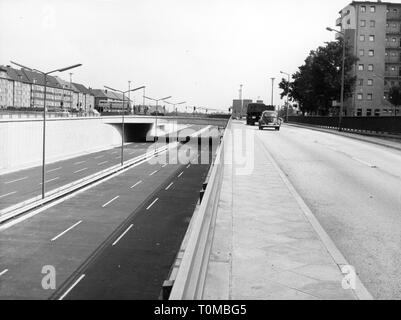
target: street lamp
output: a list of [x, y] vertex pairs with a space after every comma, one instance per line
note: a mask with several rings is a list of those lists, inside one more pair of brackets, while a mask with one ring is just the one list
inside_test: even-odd
[[173, 97], [171, 96], [170, 96], [163, 98], [159, 99], [155, 99], [150, 97], [144, 96], [145, 99], [151, 100], [156, 102], [156, 113], [155, 130], [155, 138], [156, 142], [158, 138], [157, 136], [158, 114], [158, 102], [161, 101], [167, 100]]
[[[124, 160], [124, 145], [125, 125], [125, 110], [124, 106], [125, 98], [125, 94], [128, 93], [135, 91], [140, 90], [144, 88], [144, 86], [139, 87], [134, 89], [130, 89], [126, 91], [118, 90], [107, 86], [103, 86], [107, 89], [117, 92], [122, 93], [123, 97], [122, 106], [123, 106], [122, 123], [122, 137], [121, 156], [121, 166], [123, 166]], [[129, 85], [130, 87], [130, 83], [129, 81]]]
[[47, 76], [53, 73], [58, 72], [62, 72], [75, 68], [82, 66], [82, 64], [77, 64], [67, 67], [50, 71], [48, 72], [44, 72], [37, 69], [30, 68], [15, 62], [11, 61], [9, 61], [13, 64], [29, 71], [33, 72], [37, 72], [43, 75], [44, 77], [44, 93], [43, 116], [43, 128], [42, 149], [43, 153], [42, 154], [42, 199], [46, 198], [45, 197], [45, 171], [46, 139], [46, 100], [47, 80]]
[[287, 99], [286, 103], [287, 105], [286, 116], [286, 120], [288, 124], [289, 110], [289, 86], [290, 78], [290, 74], [282, 71], [279, 72], [282, 74], [287, 75], [288, 79], [287, 85], [288, 83], [287, 94]]
[[325, 29], [331, 32], [335, 32], [342, 35], [343, 37], [343, 45], [342, 64], [342, 70], [341, 89], [341, 103], [340, 108], [339, 123], [338, 125], [340, 133], [342, 130], [342, 121], [344, 106], [344, 92], [345, 72], [345, 58], [346, 52], [345, 33], [342, 32], [329, 27]]
[[178, 116], [177, 112], [178, 113], [176, 106], [181, 105], [187, 103], [186, 101], [178, 103], [172, 103], [167, 101], [163, 101], [170, 105], [173, 105], [173, 111], [176, 110], [176, 116]]
[[275, 78], [271, 78], [272, 83], [272, 87], [271, 100], [271, 105], [274, 106], [274, 96], [273, 98], [274, 92], [274, 84]]

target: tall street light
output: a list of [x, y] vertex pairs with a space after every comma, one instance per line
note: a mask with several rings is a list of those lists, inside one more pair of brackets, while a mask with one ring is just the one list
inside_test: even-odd
[[157, 136], [157, 132], [158, 128], [157, 129], [158, 121], [158, 105], [159, 101], [163, 101], [172, 98], [172, 96], [164, 97], [166, 98], [157, 99], [145, 96], [143, 97], [146, 99], [151, 100], [156, 102], [156, 113], [155, 130], [155, 138], [156, 142], [158, 138]]
[[173, 111], [175, 110], [177, 114], [177, 110], [176, 106], [188, 103], [186, 101], [178, 103], [172, 103], [167, 101], [163, 101], [170, 105], [173, 105]]
[[[144, 88], [144, 86], [139, 87], [134, 89], [130, 89], [126, 91], [118, 90], [107, 86], [103, 86], [107, 89], [117, 92], [122, 93], [123, 97], [122, 105], [123, 105], [122, 125], [122, 136], [121, 155], [121, 166], [123, 166], [124, 160], [124, 145], [125, 125], [125, 109], [124, 105], [125, 99], [125, 94], [128, 93], [135, 91], [140, 90]], [[130, 87], [130, 82], [129, 85]]]
[[271, 78], [272, 84], [271, 99], [271, 105], [274, 106], [274, 84], [275, 78]]
[[282, 71], [279, 72], [282, 74], [287, 75], [288, 79], [287, 81], [288, 86], [287, 91], [287, 96], [286, 101], [287, 99], [286, 103], [287, 105], [286, 116], [286, 120], [288, 124], [289, 110], [289, 86], [290, 78], [290, 74]]
[[340, 133], [342, 130], [342, 122], [344, 107], [344, 92], [345, 72], [345, 60], [346, 52], [345, 33], [342, 32], [329, 27], [325, 29], [331, 32], [335, 32], [342, 35], [343, 37], [343, 45], [342, 64], [342, 69], [341, 88], [341, 103], [340, 108], [339, 123], [338, 125]]
[[46, 144], [46, 101], [47, 81], [47, 76], [53, 73], [58, 72], [62, 72], [75, 68], [82, 66], [82, 64], [77, 64], [67, 67], [54, 70], [48, 72], [44, 72], [37, 69], [27, 67], [18, 63], [11, 61], [9, 61], [13, 64], [27, 70], [32, 72], [36, 72], [42, 74], [44, 77], [44, 93], [43, 116], [43, 125], [42, 152], [42, 199], [46, 198], [45, 197], [45, 166]]

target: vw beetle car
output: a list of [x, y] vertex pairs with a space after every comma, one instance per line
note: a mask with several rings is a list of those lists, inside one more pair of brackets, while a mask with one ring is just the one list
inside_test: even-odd
[[273, 111], [264, 111], [259, 121], [259, 130], [263, 130], [266, 128], [273, 128], [277, 131], [279, 131], [281, 126], [281, 122], [278, 116], [277, 112]]

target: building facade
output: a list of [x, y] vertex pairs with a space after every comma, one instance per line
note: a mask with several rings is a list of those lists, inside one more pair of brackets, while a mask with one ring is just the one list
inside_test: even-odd
[[391, 87], [401, 85], [401, 4], [388, 2], [354, 1], [342, 10], [336, 23], [345, 35], [345, 40], [358, 60], [355, 64], [352, 72], [356, 79], [355, 87], [351, 97], [347, 98], [345, 104], [345, 114], [349, 116], [389, 116], [400, 115], [400, 108], [394, 107], [388, 100], [389, 91]]
[[[43, 74], [23, 69], [19, 70], [8, 66], [0, 66], [0, 108], [5, 109], [9, 108], [16, 109], [23, 108], [24, 110], [29, 109], [36, 110], [34, 109], [43, 108], [44, 104], [45, 78]], [[46, 78], [46, 108], [50, 111], [77, 111], [88, 112], [93, 111], [95, 103], [93, 94], [84, 85], [76, 83], [70, 83], [59, 78], [48, 75]]]

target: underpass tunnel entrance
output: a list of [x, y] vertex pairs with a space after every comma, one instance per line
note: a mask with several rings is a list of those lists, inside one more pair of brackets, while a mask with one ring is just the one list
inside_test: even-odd
[[[131, 142], [144, 142], [147, 140], [147, 136], [152, 129], [153, 125], [153, 123], [125, 123], [124, 126], [124, 141], [128, 143]], [[120, 123], [116, 124], [112, 124], [113, 126], [117, 128], [121, 135], [122, 133], [122, 125], [123, 124]]]

